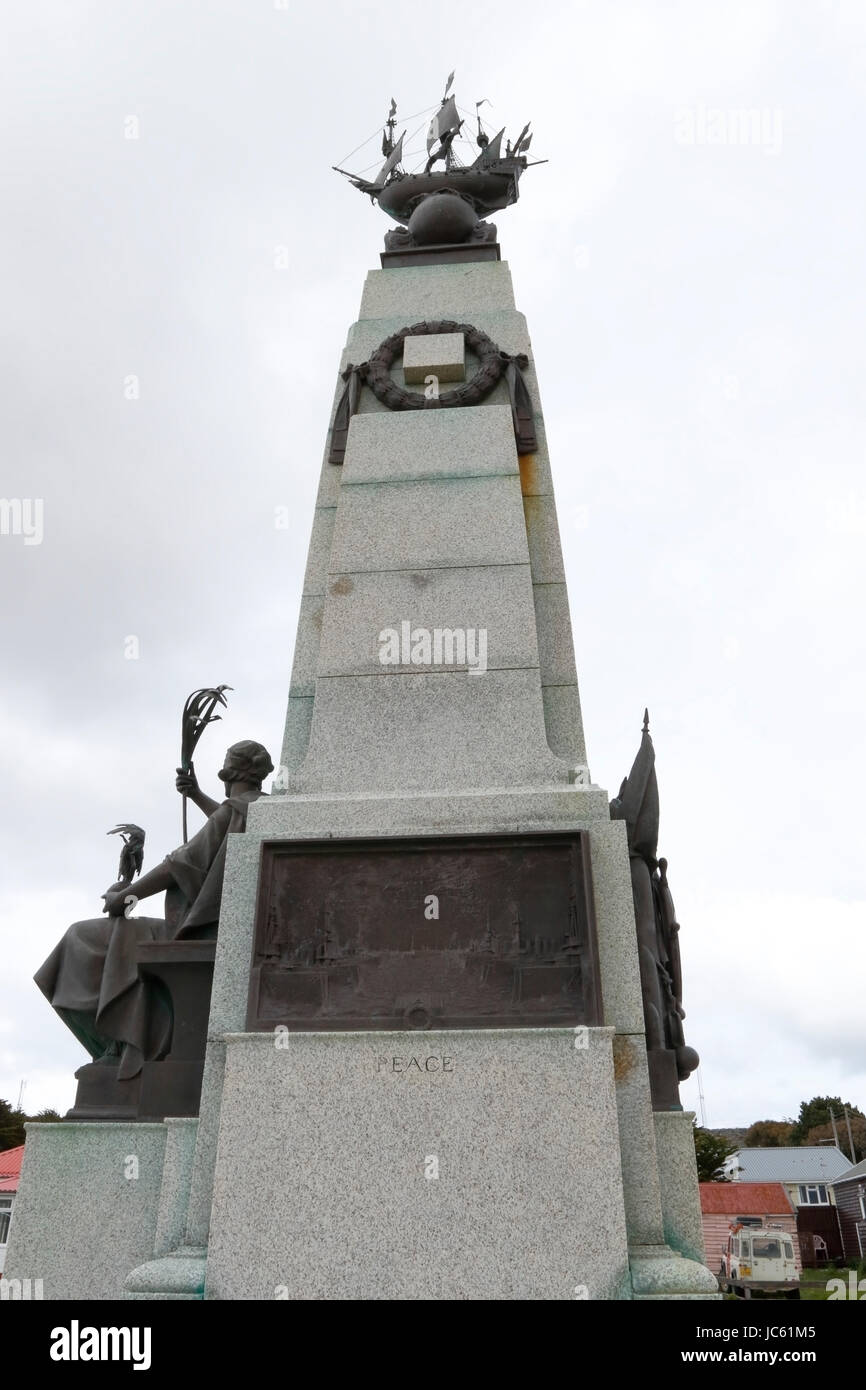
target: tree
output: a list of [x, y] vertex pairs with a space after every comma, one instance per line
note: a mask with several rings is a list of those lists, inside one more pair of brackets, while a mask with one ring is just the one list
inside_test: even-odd
[[726, 1159], [737, 1151], [737, 1147], [719, 1135], [696, 1124], [694, 1130], [694, 1140], [699, 1182], [726, 1182], [732, 1180], [723, 1172]]
[[17, 1108], [13, 1108], [10, 1103], [0, 1098], [0, 1151], [19, 1146], [24, 1143], [25, 1136], [24, 1125], [26, 1118], [24, 1112]]
[[[866, 1156], [866, 1119], [851, 1112], [849, 1107], [849, 1119], [854, 1148], [853, 1162], [857, 1162]], [[834, 1143], [833, 1127], [828, 1123], [810, 1129], [805, 1143], [812, 1145]], [[836, 1135], [840, 1149], [846, 1156], [851, 1157], [848, 1129], [843, 1116], [836, 1119]]]
[[[843, 1112], [843, 1103], [839, 1097], [818, 1096], [801, 1103], [798, 1119], [793, 1128], [790, 1141], [792, 1145], [801, 1146], [810, 1143], [809, 1132], [825, 1125], [829, 1126], [831, 1112], [836, 1117], [837, 1129], [840, 1133], [840, 1140], [847, 1137]], [[860, 1109], [849, 1102], [845, 1104], [851, 1117], [866, 1118]], [[832, 1128], [828, 1136], [832, 1138]]]
[[792, 1144], [791, 1134], [794, 1126], [792, 1120], [761, 1120], [753, 1123], [747, 1131], [744, 1140], [744, 1147], [783, 1147]]
[[25, 1123], [32, 1120], [42, 1123], [60, 1122], [63, 1118], [56, 1110], [47, 1108], [32, 1116], [28, 1116], [22, 1110], [12, 1107], [10, 1103], [0, 1098], [0, 1151], [19, 1146], [25, 1142]]

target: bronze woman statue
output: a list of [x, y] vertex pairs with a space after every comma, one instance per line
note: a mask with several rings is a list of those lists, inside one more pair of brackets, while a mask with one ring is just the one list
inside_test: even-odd
[[[218, 803], [201, 792], [193, 773], [179, 773], [177, 785], [209, 818], [194, 837], [132, 885], [128, 882], [115, 883], [104, 895], [106, 917], [73, 923], [34, 977], [48, 1000], [95, 1061], [118, 1067], [119, 1081], [138, 1075], [143, 1062], [165, 1055], [172, 1023], [169, 1005], [160, 992], [139, 977], [136, 952], [138, 942], [214, 937], [217, 931], [228, 835], [245, 831], [248, 805], [262, 795], [261, 783], [274, 768], [267, 750], [256, 742], [242, 741], [229, 748], [220, 777], [226, 788], [226, 800]], [[125, 910], [131, 894], [138, 900], [165, 891], [165, 918], [125, 917]]]

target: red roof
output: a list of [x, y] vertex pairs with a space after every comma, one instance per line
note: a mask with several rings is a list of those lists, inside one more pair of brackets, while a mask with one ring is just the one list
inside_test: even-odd
[[792, 1211], [791, 1204], [782, 1183], [764, 1183], [731, 1182], [727, 1183], [699, 1183], [702, 1213], [736, 1216], [763, 1215], [789, 1215]]
[[24, 1153], [24, 1144], [0, 1153], [0, 1192], [16, 1192], [19, 1184], [20, 1174]]

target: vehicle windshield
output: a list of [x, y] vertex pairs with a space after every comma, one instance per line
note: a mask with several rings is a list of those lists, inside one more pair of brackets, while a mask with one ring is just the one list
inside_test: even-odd
[[781, 1246], [779, 1240], [769, 1239], [763, 1239], [753, 1238], [753, 1258], [758, 1259], [776, 1259], [781, 1257]]

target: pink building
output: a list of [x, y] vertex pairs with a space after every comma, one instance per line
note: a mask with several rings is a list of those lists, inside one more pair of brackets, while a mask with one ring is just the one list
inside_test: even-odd
[[723, 1182], [700, 1184], [702, 1223], [706, 1254], [706, 1265], [717, 1274], [721, 1265], [721, 1255], [733, 1223], [760, 1228], [775, 1227], [792, 1236], [798, 1273], [801, 1268], [801, 1255], [797, 1232], [796, 1215], [782, 1182]]

